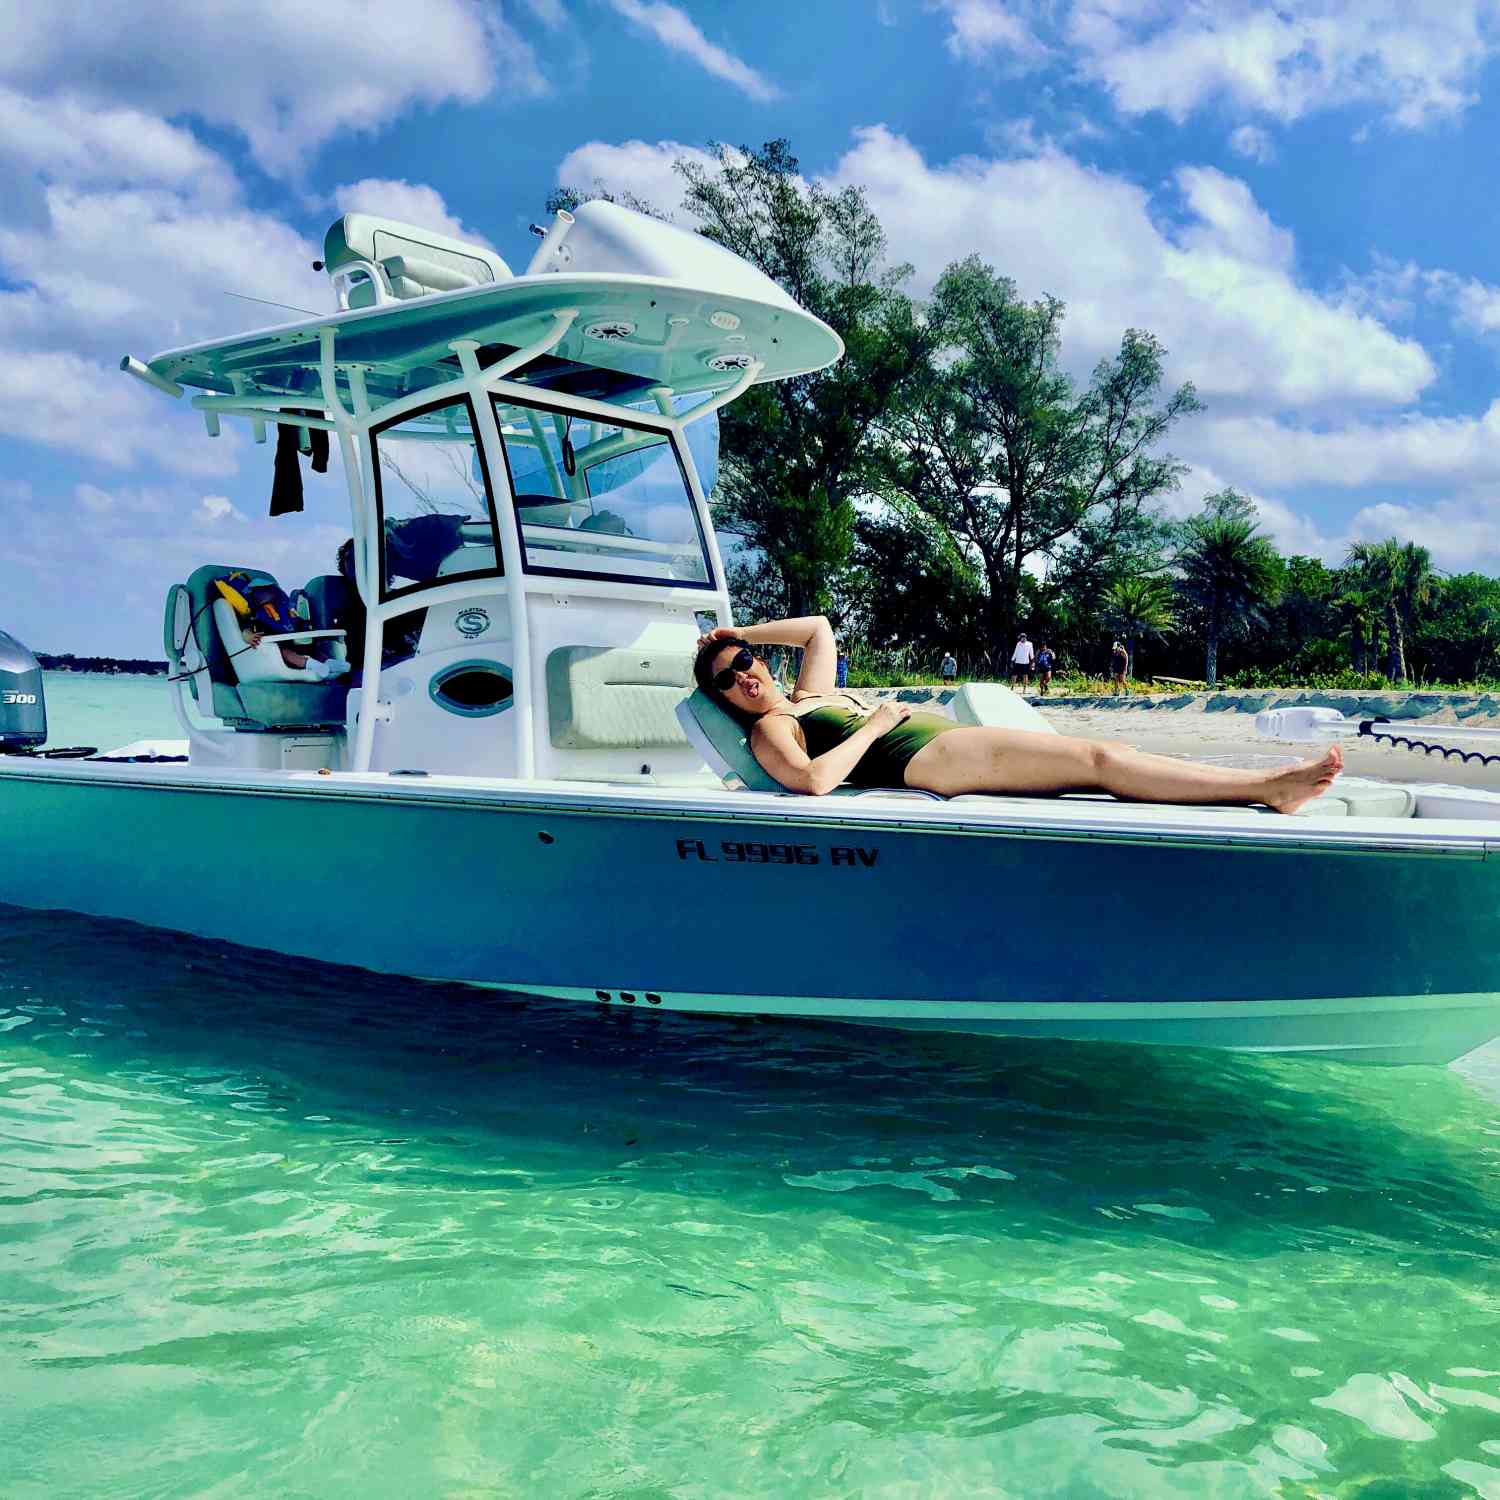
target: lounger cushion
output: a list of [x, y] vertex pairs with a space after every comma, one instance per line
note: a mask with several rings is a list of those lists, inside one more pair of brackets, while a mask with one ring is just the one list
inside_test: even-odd
[[760, 766], [749, 746], [748, 731], [716, 702], [698, 688], [677, 704], [676, 716], [686, 736], [708, 764], [731, 788], [784, 793], [785, 788]]
[[987, 727], [1017, 729], [1056, 734], [1057, 730], [1036, 708], [1003, 684], [991, 683], [968, 683], [959, 688], [951, 704], [952, 716], [961, 724]]
[[640, 750], [681, 747], [688, 742], [675, 710], [693, 681], [691, 653], [578, 646], [557, 648], [548, 655], [546, 669], [550, 742], [555, 748], [593, 750]]
[[1415, 816], [1417, 798], [1407, 788], [1354, 777], [1340, 776], [1325, 796], [1305, 805], [1304, 811], [1310, 815], [1317, 815], [1327, 803], [1341, 803], [1348, 817], [1405, 818]]

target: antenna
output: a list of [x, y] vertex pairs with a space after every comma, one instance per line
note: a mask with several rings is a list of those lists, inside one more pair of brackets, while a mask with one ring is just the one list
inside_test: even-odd
[[235, 298], [296, 312], [315, 317], [320, 315], [317, 312], [267, 299], [260, 298], [243, 294], [226, 289], [220, 289], [224, 294]]

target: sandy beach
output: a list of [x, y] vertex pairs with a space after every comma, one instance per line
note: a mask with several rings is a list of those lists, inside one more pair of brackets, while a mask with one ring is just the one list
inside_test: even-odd
[[[1310, 743], [1261, 738], [1255, 731], [1255, 715], [1231, 710], [1207, 712], [1197, 706], [1170, 710], [1121, 707], [1053, 707], [1044, 703], [1037, 706], [1060, 732], [1091, 738], [1120, 739], [1142, 750], [1252, 767], [1305, 758], [1317, 752], [1324, 742]], [[1348, 773], [1392, 781], [1457, 784], [1500, 791], [1500, 765], [1484, 766], [1381, 744], [1349, 734], [1338, 736], [1345, 753]], [[1452, 723], [1452, 715], [1434, 715], [1430, 720], [1411, 720], [1397, 726], [1398, 732], [1419, 737], [1422, 723]]]

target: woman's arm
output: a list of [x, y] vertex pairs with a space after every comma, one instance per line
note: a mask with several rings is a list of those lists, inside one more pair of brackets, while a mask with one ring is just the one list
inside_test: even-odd
[[910, 707], [888, 702], [881, 705], [855, 733], [817, 758], [809, 757], [794, 717], [780, 712], [759, 721], [751, 732], [751, 748], [762, 768], [789, 790], [810, 795], [824, 795], [842, 784], [874, 742], [909, 716]]
[[815, 616], [766, 622], [740, 627], [718, 627], [701, 638], [700, 645], [710, 639], [737, 636], [754, 645], [783, 645], [801, 648], [804, 654], [793, 696], [831, 694], [836, 688], [836, 647], [831, 625], [825, 616]]

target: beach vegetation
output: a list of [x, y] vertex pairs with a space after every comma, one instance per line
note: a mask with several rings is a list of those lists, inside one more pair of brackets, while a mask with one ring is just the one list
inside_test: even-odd
[[1266, 624], [1266, 607], [1275, 600], [1279, 581], [1274, 550], [1256, 524], [1254, 511], [1248, 499], [1231, 489], [1207, 497], [1200, 512], [1184, 523], [1181, 544], [1174, 559], [1180, 593], [1205, 646], [1205, 680], [1210, 687], [1217, 683], [1220, 640], [1245, 635], [1254, 627]]

